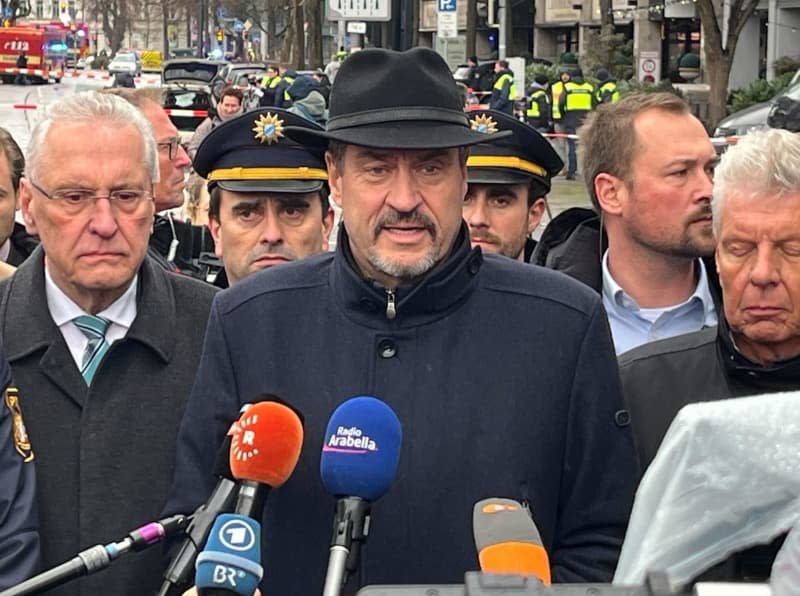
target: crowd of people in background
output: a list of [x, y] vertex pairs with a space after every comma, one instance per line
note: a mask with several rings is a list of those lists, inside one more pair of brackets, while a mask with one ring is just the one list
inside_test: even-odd
[[[467, 522], [474, 503], [492, 493], [516, 499], [533, 512], [557, 582], [611, 581], [638, 483], [678, 410], [685, 404], [800, 388], [800, 209], [800, 139], [784, 130], [753, 133], [719, 159], [702, 124], [681, 97], [666, 93], [621, 95], [608, 71], [597, 70], [598, 87], [584, 81], [579, 67], [562, 68], [558, 82], [537, 75], [527, 90], [524, 115], [513, 113], [518, 91], [507, 61], [497, 60], [489, 109], [469, 110], [442, 57], [427, 48], [406, 51], [368, 50], [334, 59], [314, 76], [299, 75], [287, 65], [268, 65], [258, 106], [247, 109], [241, 89], [224, 88], [215, 113], [203, 122], [185, 147], [153, 90], [119, 89], [79, 93], [54, 102], [33, 129], [26, 153], [0, 128], [0, 379], [6, 392], [0, 408], [0, 590], [165, 514], [191, 513], [212, 491], [214, 457], [241, 406], [264, 394], [278, 395], [303, 412], [307, 439], [295, 477], [269, 497], [263, 539], [266, 594], [321, 593], [333, 503], [319, 481], [319, 447], [330, 412], [348, 396], [373, 393], [396, 410], [404, 426], [401, 472], [375, 515], [375, 529], [349, 589], [368, 583], [460, 583], [465, 571], [478, 567]], [[154, 550], [121, 559], [106, 573], [61, 586], [53, 594], [101, 593], [120, 596], [156, 593], [165, 564]], [[566, 169], [567, 179], [583, 178], [592, 206], [568, 209], [548, 222], [538, 242], [531, 235], [543, 219], [554, 178]], [[736, 580], [758, 553], [734, 553], [718, 577]], [[543, 135], [553, 131], [566, 134], [566, 151]], [[334, 205], [343, 215], [335, 227]]]

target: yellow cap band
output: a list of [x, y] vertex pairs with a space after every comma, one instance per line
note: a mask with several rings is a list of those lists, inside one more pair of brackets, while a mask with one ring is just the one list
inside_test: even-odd
[[468, 167], [498, 167], [521, 170], [530, 173], [546, 177], [547, 173], [545, 169], [537, 164], [512, 156], [472, 155], [468, 157], [467, 164]]
[[265, 180], [286, 179], [309, 180], [327, 180], [328, 178], [326, 170], [315, 168], [303, 167], [291, 168], [285, 167], [263, 168], [248, 168], [237, 167], [213, 170], [208, 176], [208, 181], [231, 180]]

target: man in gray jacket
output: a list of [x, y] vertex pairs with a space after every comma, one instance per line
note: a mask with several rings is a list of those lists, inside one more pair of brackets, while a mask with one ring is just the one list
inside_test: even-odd
[[556, 581], [609, 580], [615, 566], [635, 486], [636, 462], [607, 322], [598, 295], [565, 276], [472, 249], [461, 211], [467, 187], [467, 147], [492, 138], [471, 128], [445, 60], [428, 48], [401, 52], [372, 49], [355, 53], [342, 65], [331, 93], [331, 115], [327, 130], [285, 129], [299, 143], [328, 145], [326, 160], [332, 197], [343, 209], [343, 225], [335, 251], [250, 275], [214, 300], [201, 368], [180, 430], [175, 483], [168, 511], [193, 511], [211, 492], [213, 456], [241, 405], [267, 393], [282, 397], [305, 414], [305, 442], [294, 476], [270, 495], [263, 519], [264, 589], [269, 594], [321, 594], [336, 498], [325, 492], [319, 476], [321, 447], [329, 415], [347, 398], [357, 395], [376, 395], [396, 411], [404, 430], [399, 469], [392, 489], [373, 506], [369, 541], [361, 550], [361, 566], [343, 593], [371, 583], [462, 583], [464, 571], [479, 568], [469, 523], [475, 503], [490, 494], [514, 498], [530, 509], [542, 535]]
[[[153, 186], [158, 180], [158, 152], [150, 125], [138, 109], [114, 95], [90, 92], [70, 96], [52, 104], [31, 134], [26, 175], [21, 181], [20, 200], [26, 228], [41, 237], [41, 245], [11, 278], [0, 283], [0, 330], [37, 463], [37, 493], [41, 524], [43, 568], [50, 568], [67, 560], [86, 547], [122, 538], [128, 531], [159, 517], [172, 474], [175, 434], [196, 368], [214, 287], [167, 272], [146, 256], [154, 213]], [[55, 595], [100, 594], [119, 596], [155, 593], [161, 564], [160, 552], [154, 551], [119, 560], [106, 572], [56, 589]], [[78, 138], [91, 138], [93, 143], [74, 143]], [[97, 167], [101, 147], [103, 167]]]

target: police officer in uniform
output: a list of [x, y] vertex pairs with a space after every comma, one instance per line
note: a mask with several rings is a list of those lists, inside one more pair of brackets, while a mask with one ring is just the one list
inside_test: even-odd
[[39, 563], [40, 541], [35, 496], [35, 480], [34, 455], [22, 416], [19, 391], [11, 385], [11, 372], [4, 353], [0, 349], [0, 381], [3, 394], [3, 402], [0, 406], [0, 591], [15, 585], [36, 573]]
[[328, 198], [329, 192], [323, 150], [302, 146], [284, 135], [284, 128], [290, 126], [322, 131], [320, 126], [285, 110], [272, 108], [248, 112], [217, 127], [204, 139], [197, 152], [194, 163], [195, 171], [209, 182], [209, 228], [214, 239], [215, 253], [224, 263], [224, 270], [213, 279], [214, 284], [224, 288], [256, 271], [326, 251], [334, 217]]
[[496, 78], [492, 90], [490, 105], [491, 109], [513, 115], [514, 101], [518, 95], [514, 81], [514, 74], [509, 68], [509, 63], [505, 60], [498, 60], [495, 65]]
[[610, 76], [606, 69], [601, 68], [597, 70], [596, 77], [599, 83], [595, 96], [595, 102], [597, 105], [605, 103], [617, 103], [621, 98], [616, 79]]
[[467, 161], [468, 175], [468, 188], [463, 207], [463, 216], [469, 228], [472, 247], [479, 246], [484, 252], [495, 253], [528, 263], [536, 243], [530, 236], [538, 225], [546, 208], [546, 195], [551, 189], [551, 179], [563, 167], [563, 163], [550, 143], [532, 127], [506, 114], [490, 110], [484, 110], [470, 114], [472, 130], [487, 134], [487, 141], [499, 131], [511, 131], [513, 135], [495, 142], [481, 143], [472, 147]]
[[540, 74], [535, 77], [534, 82], [528, 90], [528, 104], [526, 115], [528, 124], [541, 132], [550, 132], [550, 118], [551, 106], [550, 97], [548, 92], [549, 80], [545, 74]]
[[[573, 72], [570, 80], [564, 84], [564, 91], [559, 98], [559, 105], [565, 132], [570, 135], [574, 135], [586, 116], [592, 110], [594, 103], [594, 86], [583, 80], [582, 69], [576, 68]], [[577, 171], [576, 139], [569, 138], [567, 142], [568, 150], [568, 167], [566, 180], [575, 180]]]

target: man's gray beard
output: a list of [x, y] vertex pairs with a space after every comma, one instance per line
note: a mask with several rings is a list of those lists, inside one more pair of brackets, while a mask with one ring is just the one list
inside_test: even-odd
[[368, 262], [377, 270], [389, 276], [402, 281], [407, 281], [418, 277], [430, 271], [436, 264], [436, 248], [435, 244], [425, 256], [415, 263], [409, 264], [401, 264], [371, 252], [367, 256]]

